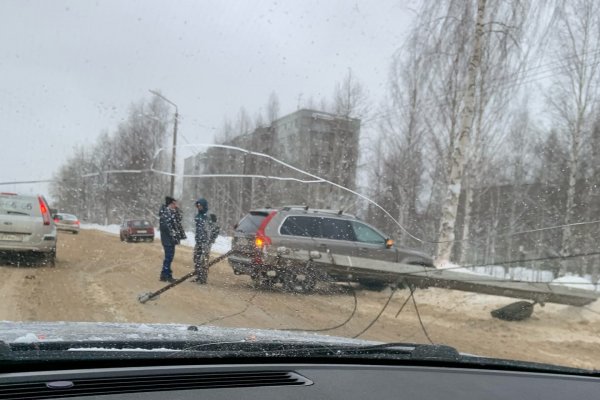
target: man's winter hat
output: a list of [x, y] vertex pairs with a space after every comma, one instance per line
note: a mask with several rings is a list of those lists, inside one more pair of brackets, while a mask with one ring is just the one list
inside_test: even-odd
[[195, 203], [197, 205], [202, 205], [202, 206], [204, 210], [208, 210], [208, 204], [207, 200], [203, 198], [199, 198]]
[[165, 203], [167, 206], [174, 202], [176, 202], [176, 199], [172, 198], [174, 197], [166, 196], [165, 199]]

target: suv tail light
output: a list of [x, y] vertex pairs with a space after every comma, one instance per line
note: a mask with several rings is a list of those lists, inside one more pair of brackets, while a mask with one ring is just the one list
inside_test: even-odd
[[75, 223], [76, 225], [80, 225], [80, 221], [78, 220], [76, 220]]
[[48, 208], [45, 202], [41, 196], [38, 199], [40, 207], [40, 209], [43, 219], [43, 224], [46, 225], [50, 225], [51, 219]]
[[260, 235], [259, 237], [258, 233], [255, 239], [255, 245], [257, 249], [261, 249], [265, 246], [263, 245], [270, 245], [271, 243], [270, 238], [267, 236]]
[[270, 238], [265, 233], [265, 228], [272, 218], [276, 215], [276, 211], [273, 211], [264, 219], [259, 227], [256, 232], [255, 241], [255, 246], [258, 250], [262, 250], [265, 245], [270, 245], [272, 242]]

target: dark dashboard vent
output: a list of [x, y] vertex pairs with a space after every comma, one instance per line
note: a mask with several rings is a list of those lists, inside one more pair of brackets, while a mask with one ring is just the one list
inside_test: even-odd
[[146, 392], [224, 388], [238, 388], [276, 386], [303, 386], [313, 384], [310, 380], [294, 372], [284, 371], [255, 371], [237, 372], [214, 372], [165, 374], [81, 379], [62, 379], [56, 382], [51, 380], [23, 383], [12, 383], [0, 384], [0, 399], [43, 399], [116, 394]]

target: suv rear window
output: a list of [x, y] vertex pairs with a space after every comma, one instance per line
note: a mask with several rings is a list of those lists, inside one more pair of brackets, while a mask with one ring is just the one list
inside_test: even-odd
[[129, 225], [132, 227], [137, 227], [135, 228], [144, 227], [149, 227], [151, 226], [149, 222], [147, 221], [131, 221]]
[[74, 221], [77, 220], [77, 217], [73, 215], [67, 214], [57, 214], [55, 217], [60, 220], [70, 221]]
[[236, 232], [246, 233], [250, 233], [252, 234], [256, 232], [260, 226], [263, 221], [268, 215], [267, 213], [259, 212], [253, 212], [246, 215], [239, 223], [236, 229]]
[[30, 216], [39, 214], [39, 200], [34, 197], [28, 197], [14, 196], [0, 196], [0, 214], [7, 215], [19, 215]]
[[279, 232], [283, 235], [299, 236], [349, 241], [354, 241], [356, 240], [353, 228], [349, 220], [323, 217], [309, 216], [290, 216], [284, 221]]
[[280, 229], [280, 233], [283, 235], [299, 236], [306, 237], [320, 237], [320, 231], [318, 222], [318, 218], [313, 217], [301, 216], [290, 216], [285, 220]]

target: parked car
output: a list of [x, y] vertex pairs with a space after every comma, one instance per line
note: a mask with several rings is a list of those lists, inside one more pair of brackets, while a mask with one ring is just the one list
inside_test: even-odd
[[74, 234], [78, 234], [80, 229], [80, 221], [75, 215], [63, 213], [56, 213], [54, 216], [54, 222], [58, 230], [70, 232]]
[[154, 239], [154, 228], [150, 222], [146, 220], [140, 219], [136, 219], [132, 220], [127, 220], [122, 223], [120, 230], [120, 237], [121, 241], [125, 241], [129, 242], [134, 241], [147, 241], [152, 242]]
[[13, 254], [24, 254], [40, 256], [43, 262], [51, 266], [55, 266], [57, 235], [56, 227], [52, 220], [47, 202], [43, 196], [21, 195], [14, 193], [0, 193], [0, 252]]
[[[263, 246], [269, 246], [311, 251], [330, 252], [337, 255], [346, 255], [409, 264], [433, 267], [432, 257], [420, 252], [396, 247], [388, 236], [374, 227], [352, 215], [336, 211], [311, 209], [304, 207], [285, 207], [277, 209], [259, 209], [251, 211], [241, 219], [235, 227], [232, 249], [236, 252], [229, 257], [229, 262], [235, 274], [243, 274], [251, 276], [256, 283], [262, 286], [270, 286], [278, 282], [291, 289], [298, 286], [297, 274], [284, 271], [277, 271], [274, 266], [264, 264], [262, 254]], [[386, 284], [371, 277], [353, 276], [351, 280], [359, 282], [367, 288], [382, 289]], [[312, 290], [320, 276], [302, 276], [300, 287], [304, 291]], [[326, 278], [348, 280], [347, 276], [342, 277], [331, 271], [318, 271], [318, 275], [327, 274]]]

